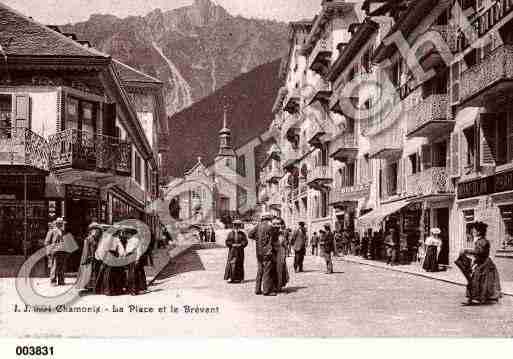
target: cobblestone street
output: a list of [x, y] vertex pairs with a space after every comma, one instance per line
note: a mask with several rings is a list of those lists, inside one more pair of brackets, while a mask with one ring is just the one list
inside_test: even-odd
[[[18, 336], [60, 336], [71, 337], [87, 335], [96, 337], [113, 336], [359, 336], [513, 336], [513, 299], [505, 296], [499, 305], [478, 307], [464, 307], [459, 304], [464, 300], [464, 287], [433, 280], [337, 260], [334, 275], [324, 275], [321, 261], [316, 257], [306, 256], [304, 273], [291, 273], [291, 280], [285, 292], [276, 297], [262, 297], [253, 294], [256, 265], [254, 257], [254, 247], [250, 245], [246, 252], [246, 279], [244, 283], [233, 285], [223, 281], [226, 250], [222, 248], [202, 250], [187, 256], [189, 261], [180, 268], [181, 273], [151, 287], [151, 293], [137, 297], [125, 296], [118, 297], [86, 296], [72, 306], [101, 306], [101, 313], [14, 313], [14, 304], [22, 305], [15, 291], [13, 279], [4, 279], [2, 283], [1, 306], [2, 310], [0, 335]], [[213, 314], [184, 313], [184, 305], [215, 308]], [[178, 307], [180, 312], [163, 315], [157, 312], [157, 308], [164, 305]], [[129, 313], [130, 305], [155, 308], [153, 313]], [[45, 280], [37, 280], [35, 284], [49, 295], [52, 291]], [[112, 305], [124, 308], [124, 313], [113, 312]], [[205, 269], [186, 272], [190, 268], [198, 268], [198, 260]]]

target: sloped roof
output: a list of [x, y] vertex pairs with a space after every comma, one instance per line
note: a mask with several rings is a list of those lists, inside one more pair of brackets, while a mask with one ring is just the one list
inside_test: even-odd
[[91, 58], [104, 58], [108, 60], [109, 56], [98, 51], [80, 44], [62, 34], [47, 27], [5, 5], [0, 2], [0, 44], [1, 48], [0, 55], [14, 56], [49, 57], [68, 57]]
[[123, 63], [117, 60], [113, 59], [113, 63], [116, 70], [121, 78], [122, 82], [127, 83], [136, 82], [143, 83], [162, 84], [162, 81], [159, 80], [138, 70]]

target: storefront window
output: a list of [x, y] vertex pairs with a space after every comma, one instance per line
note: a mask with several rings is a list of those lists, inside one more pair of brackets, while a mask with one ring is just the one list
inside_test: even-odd
[[471, 231], [471, 225], [475, 220], [474, 210], [470, 210], [464, 210], [463, 212], [465, 224], [466, 242], [467, 247], [471, 247], [473, 241]]
[[513, 206], [511, 205], [509, 206], [504, 206], [500, 207], [502, 220], [503, 220], [505, 230], [504, 232], [504, 236], [502, 239], [502, 243], [500, 243], [500, 249], [507, 250], [513, 250]]

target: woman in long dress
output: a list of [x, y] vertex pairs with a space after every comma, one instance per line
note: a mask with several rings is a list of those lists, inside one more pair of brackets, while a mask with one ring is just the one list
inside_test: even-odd
[[285, 287], [289, 280], [289, 275], [286, 261], [288, 250], [288, 245], [287, 230], [284, 223], [283, 219], [278, 218], [273, 220], [273, 226], [277, 229], [276, 236], [277, 234], [276, 249], [276, 285], [277, 291], [281, 291]]
[[[489, 256], [490, 250], [490, 242], [486, 239], [487, 225], [482, 222], [475, 222], [472, 227], [472, 235], [474, 239], [474, 249], [467, 249], [462, 251], [459, 258], [455, 262], [468, 280], [466, 295], [468, 300], [466, 305], [493, 303], [498, 302], [501, 296], [501, 290], [499, 274], [495, 265]], [[471, 265], [467, 254], [474, 258]]]
[[[101, 263], [95, 257], [95, 253], [104, 228], [99, 223], [94, 222], [89, 225], [89, 233], [84, 241], [78, 277], [80, 282], [80, 289], [91, 290], [95, 288], [97, 276], [100, 268]], [[90, 273], [89, 278], [82, 278], [88, 274], [85, 273]]]
[[125, 256], [125, 250], [120, 237], [124, 235], [122, 228], [118, 228], [113, 234], [107, 232], [101, 239], [95, 257], [102, 261], [99, 272], [95, 288], [95, 293], [111, 296], [124, 294], [125, 287], [127, 286], [127, 280], [125, 270], [125, 266], [121, 266], [115, 259]]
[[242, 222], [238, 221], [234, 221], [233, 224], [235, 228], [233, 231], [228, 234], [225, 244], [228, 249], [228, 255], [224, 278], [226, 280], [230, 280], [230, 283], [239, 283], [244, 280], [244, 250], [248, 244], [248, 240], [246, 235], [240, 228]]
[[126, 246], [126, 257], [128, 257], [129, 261], [127, 272], [127, 286], [128, 292], [132, 295], [137, 295], [147, 290], [147, 285], [144, 267], [147, 258], [143, 251], [143, 244], [138, 234], [137, 229], [133, 228], [128, 228], [125, 234], [129, 237]]
[[423, 269], [428, 272], [439, 272], [439, 264], [438, 259], [440, 251], [442, 244], [440, 237], [441, 232], [439, 228], [431, 228], [431, 236], [427, 237], [425, 242], [426, 252], [423, 264]]

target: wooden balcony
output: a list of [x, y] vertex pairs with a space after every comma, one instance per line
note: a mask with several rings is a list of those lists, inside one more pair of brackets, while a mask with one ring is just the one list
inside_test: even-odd
[[370, 149], [369, 154], [370, 158], [386, 158], [398, 156], [402, 153], [403, 143], [403, 132], [398, 129], [393, 129], [391, 130], [386, 130], [373, 137], [370, 141]]
[[449, 134], [454, 127], [454, 120], [448, 119], [449, 97], [447, 94], [433, 94], [423, 100], [416, 106], [407, 113], [407, 137], [422, 137], [435, 138], [439, 136]]
[[448, 171], [445, 167], [433, 167], [424, 171], [408, 176], [407, 181], [407, 195], [421, 197], [421, 198], [442, 195], [454, 195], [454, 187], [450, 179]]
[[513, 45], [504, 45], [497, 48], [479, 63], [471, 67], [462, 73], [460, 83], [460, 106], [468, 106], [477, 107], [484, 106], [489, 101], [493, 102], [497, 99], [502, 98], [510, 98], [513, 87]]
[[309, 65], [310, 69], [320, 74], [321, 76], [325, 74], [329, 66], [331, 61], [332, 51], [329, 39], [320, 39], [316, 44], [311, 53], [310, 58], [310, 63]]
[[332, 94], [332, 88], [330, 83], [325, 80], [321, 77], [312, 85], [313, 89], [311, 95], [307, 100], [307, 103], [310, 104], [315, 103], [313, 102], [318, 101], [323, 104], [328, 105]]
[[369, 196], [370, 190], [370, 183], [364, 184], [359, 184], [352, 186], [341, 187], [337, 187], [333, 188], [330, 192], [329, 199], [329, 204], [333, 206], [339, 206], [343, 205], [348, 202], [352, 202], [365, 197]]
[[458, 31], [457, 27], [449, 25], [433, 25], [428, 29], [431, 31], [435, 31], [439, 33], [442, 37], [450, 50], [454, 53], [458, 51], [457, 41]]
[[357, 135], [353, 132], [348, 133], [344, 133], [340, 135], [334, 140], [332, 142], [332, 150], [329, 157], [341, 162], [345, 162], [356, 159], [358, 152], [358, 144]]
[[0, 128], [0, 165], [14, 165], [27, 166], [45, 171], [49, 171], [49, 152], [48, 145], [45, 139], [27, 128]]
[[307, 174], [307, 185], [315, 189], [320, 190], [326, 189], [326, 185], [327, 185], [333, 181], [331, 170], [329, 166], [319, 166], [314, 168]]
[[48, 138], [51, 170], [60, 172], [72, 170], [77, 170], [88, 171], [91, 175], [101, 177], [107, 173], [125, 176], [131, 176], [131, 144], [118, 138], [69, 129], [55, 134]]

